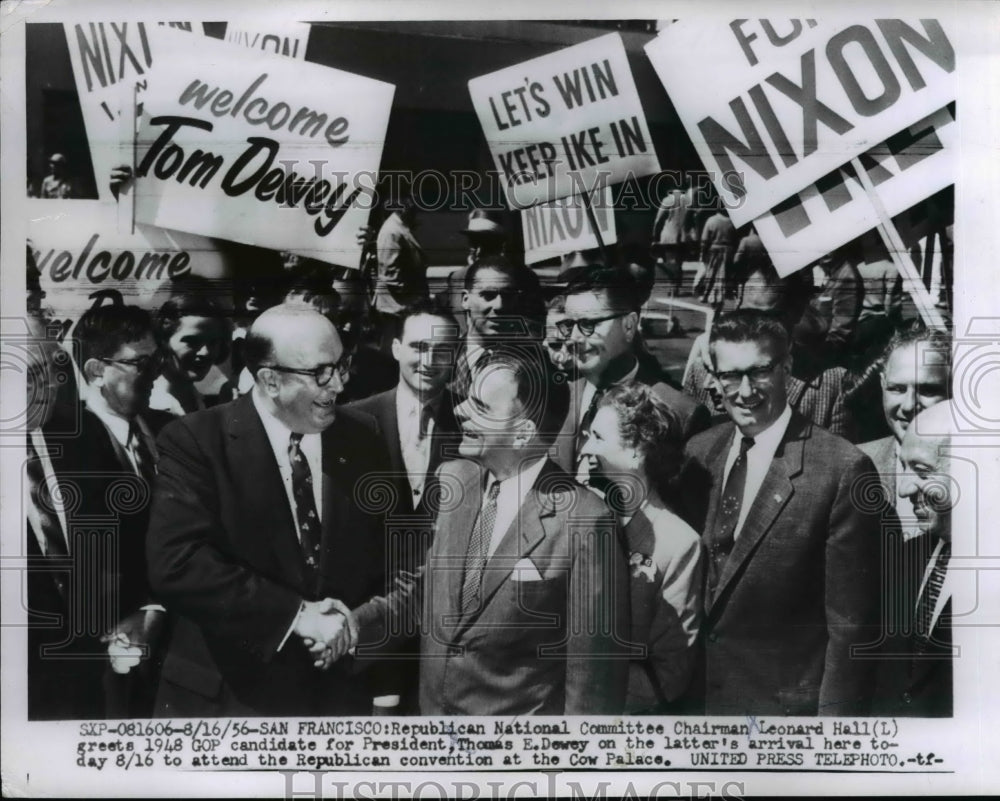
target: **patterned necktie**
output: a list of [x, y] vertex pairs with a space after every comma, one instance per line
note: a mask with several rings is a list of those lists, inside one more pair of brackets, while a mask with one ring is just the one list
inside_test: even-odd
[[488, 491], [486, 503], [482, 508], [474, 526], [469, 545], [466, 567], [462, 590], [462, 613], [467, 614], [478, 607], [483, 573], [487, 559], [489, 543], [491, 539], [497, 515], [497, 497], [499, 493], [499, 482], [495, 480]]
[[130, 424], [128, 439], [128, 446], [136, 465], [138, 475], [151, 487], [156, 474], [156, 468], [155, 461], [137, 422], [133, 420]]
[[734, 534], [740, 515], [747, 474], [747, 452], [754, 444], [754, 439], [750, 437], [742, 437], [738, 456], [733, 464], [725, 484], [714, 530], [710, 534], [708, 545], [710, 559], [708, 567], [708, 585], [710, 597], [714, 597], [715, 591], [724, 566], [734, 544]]
[[63, 530], [55, 509], [50, 487], [45, 478], [43, 463], [29, 435], [27, 439], [26, 451], [28, 459], [26, 467], [29, 484], [31, 502], [37, 512], [39, 525], [42, 531], [38, 532], [44, 543], [45, 555], [53, 557], [68, 555], [66, 534]]
[[291, 469], [293, 495], [295, 502], [295, 513], [300, 536], [300, 543], [306, 563], [311, 570], [317, 570], [319, 566], [321, 545], [321, 526], [317, 511], [313, 489], [313, 479], [308, 462], [300, 447], [303, 434], [291, 433], [288, 452]]
[[925, 645], [931, 640], [933, 617], [944, 583], [950, 558], [950, 544], [945, 544], [940, 551], [936, 562], [927, 581], [924, 591], [918, 602], [917, 613], [917, 623], [918, 645]]

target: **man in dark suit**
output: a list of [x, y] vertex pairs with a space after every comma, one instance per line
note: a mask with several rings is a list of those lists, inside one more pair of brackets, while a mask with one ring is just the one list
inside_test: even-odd
[[715, 378], [731, 421], [700, 434], [688, 442], [690, 487], [681, 496], [705, 510], [699, 520], [709, 555], [706, 586], [704, 701], [707, 714], [865, 715], [870, 700], [873, 661], [853, 658], [851, 649], [875, 642], [879, 595], [880, 515], [855, 502], [851, 488], [873, 469], [870, 460], [850, 444], [807, 421], [789, 408], [784, 383], [790, 369], [788, 332], [781, 324], [759, 311], [740, 310], [715, 320], [709, 344]]
[[[366, 474], [388, 470], [374, 420], [334, 405], [347, 371], [342, 346], [333, 324], [317, 312], [281, 305], [268, 310], [255, 321], [246, 339], [245, 358], [256, 383], [252, 392], [231, 403], [184, 417], [164, 428], [158, 443], [160, 459], [147, 544], [153, 592], [177, 618], [162, 673], [156, 713], [167, 716], [257, 715], [270, 716], [367, 714], [374, 694], [345, 664], [323, 673], [342, 652], [345, 618], [331, 598], [355, 604], [384, 589], [383, 515], [360, 506], [354, 490]], [[316, 657], [309, 653], [309, 645], [321, 649]]]
[[361, 629], [360, 657], [375, 650], [363, 644], [392, 645], [386, 631], [399, 631], [404, 622], [421, 632], [420, 712], [427, 715], [619, 714], [623, 708], [629, 658], [621, 653], [628, 629], [627, 580], [613, 516], [601, 501], [578, 485], [547, 458], [548, 440], [565, 408], [565, 395], [557, 386], [540, 386], [545, 355], [535, 351], [499, 349], [489, 352], [475, 376], [468, 398], [455, 412], [462, 429], [461, 459], [443, 463], [437, 474], [452, 487], [453, 502], [440, 510], [428, 559], [421, 573], [385, 598], [376, 598], [354, 612]]
[[601, 397], [609, 387], [637, 382], [648, 385], [681, 419], [685, 440], [709, 426], [710, 414], [707, 408], [669, 384], [654, 358], [639, 347], [639, 296], [633, 277], [622, 269], [598, 267], [582, 271], [567, 287], [563, 319], [556, 324], [560, 332], [571, 340], [580, 378], [570, 384], [570, 408], [553, 448], [552, 457], [564, 470], [585, 477], [587, 466], [578, 464], [580, 448], [587, 435]]
[[899, 478], [899, 491], [912, 510], [900, 520], [914, 523], [920, 535], [894, 544], [897, 549], [888, 551], [897, 557], [892, 562], [896, 583], [889, 585], [897, 601], [884, 644], [879, 670], [874, 713], [881, 715], [933, 717], [950, 717], [953, 711], [953, 655], [951, 617], [952, 573], [948, 570], [952, 547], [951, 519], [952, 503], [958, 499], [952, 490], [956, 483], [948, 450], [954, 429], [954, 410], [950, 401], [943, 401], [921, 412], [910, 421], [902, 440], [899, 454], [903, 471]]
[[[396, 492], [396, 503], [386, 512], [396, 516], [429, 516], [433, 514], [434, 490], [427, 484], [444, 458], [455, 457], [457, 425], [454, 415], [454, 400], [446, 386], [451, 376], [458, 336], [458, 327], [451, 315], [426, 302], [407, 308], [400, 315], [401, 334], [392, 342], [392, 353], [399, 365], [400, 380], [395, 388], [352, 403], [349, 407], [373, 416], [377, 421], [388, 451]], [[421, 563], [424, 554], [420, 551], [413, 569]]]
[[[888, 498], [894, 501], [901, 518], [908, 516], [908, 504], [901, 500], [900, 488], [903, 471], [900, 454], [900, 447], [912, 419], [922, 411], [949, 398], [951, 383], [951, 340], [947, 332], [927, 328], [920, 322], [895, 334], [886, 347], [881, 374], [882, 406], [891, 435], [859, 445], [860, 449], [871, 458], [879, 475]], [[908, 538], [920, 532], [910, 527]]]
[[145, 539], [149, 521], [149, 502], [156, 469], [157, 454], [154, 431], [162, 426], [167, 413], [149, 413], [148, 402], [158, 363], [152, 318], [147, 311], [130, 305], [106, 305], [86, 310], [74, 328], [73, 337], [77, 346], [84, 383], [81, 437], [67, 447], [85, 449], [86, 466], [95, 481], [104, 479], [109, 485], [120, 479], [136, 479], [142, 487], [138, 502], [103, 511], [118, 520], [115, 629], [107, 634], [113, 670], [107, 672], [106, 685], [109, 717], [149, 717], [152, 712], [159, 655], [157, 647], [166, 611], [150, 600], [145, 556]]

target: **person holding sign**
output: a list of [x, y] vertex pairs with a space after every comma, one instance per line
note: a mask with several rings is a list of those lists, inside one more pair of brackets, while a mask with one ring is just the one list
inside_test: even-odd
[[376, 243], [378, 264], [375, 292], [374, 307], [379, 314], [382, 327], [383, 351], [391, 351], [391, 341], [398, 335], [399, 315], [406, 306], [427, 298], [426, 261], [423, 250], [414, 233], [417, 222], [416, 201], [408, 194], [398, 200], [395, 208], [385, 221], [379, 230]]

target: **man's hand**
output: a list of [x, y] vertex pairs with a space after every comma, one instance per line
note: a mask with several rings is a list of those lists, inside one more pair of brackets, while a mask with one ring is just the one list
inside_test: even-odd
[[137, 611], [120, 622], [113, 631], [103, 636], [100, 641], [108, 644], [108, 651], [112, 668], [117, 673], [125, 673], [139, 664], [143, 656], [148, 656], [149, 650], [157, 640], [165, 622], [166, 616], [164, 610], [151, 608]]
[[126, 183], [132, 179], [132, 169], [129, 165], [121, 164], [112, 168], [109, 178], [109, 186], [113, 195], [117, 198], [120, 191]]
[[316, 667], [325, 670], [346, 653], [354, 645], [357, 629], [349, 610], [341, 602], [329, 598], [316, 602], [305, 602], [292, 631], [300, 637], [314, 658]]

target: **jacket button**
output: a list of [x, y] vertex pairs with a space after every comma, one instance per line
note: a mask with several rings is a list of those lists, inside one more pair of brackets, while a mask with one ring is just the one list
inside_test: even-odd
[[907, 691], [902, 694], [902, 700], [907, 704], [912, 703], [912, 697], [911, 693]]
[[713, 632], [708, 635], [708, 641], [714, 643], [718, 641], [718, 635]]

